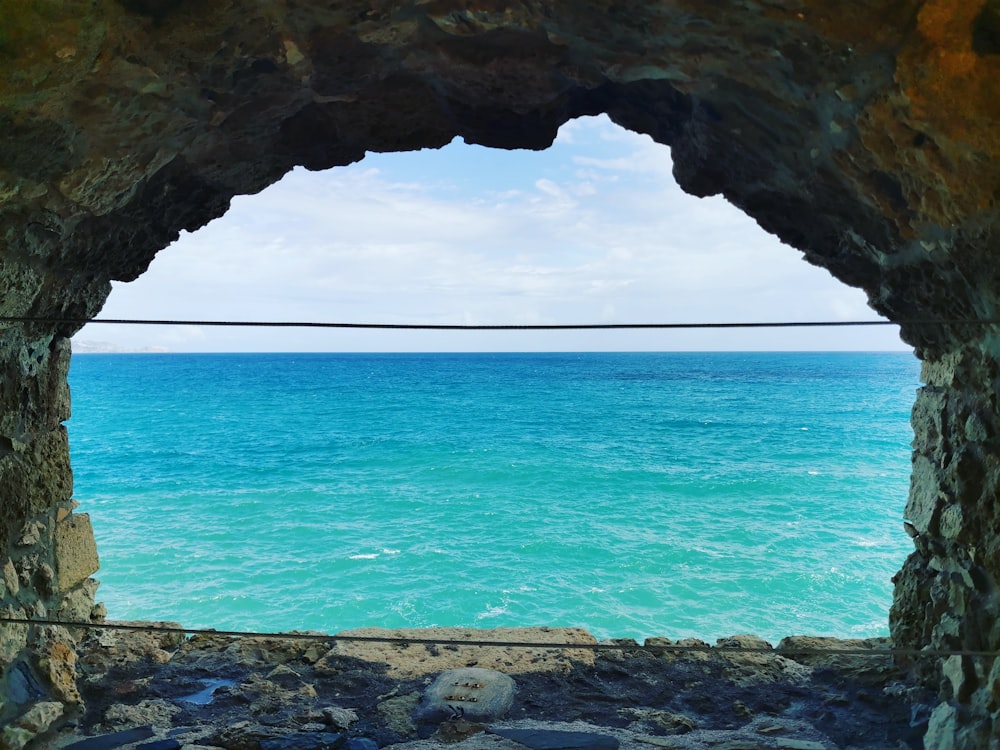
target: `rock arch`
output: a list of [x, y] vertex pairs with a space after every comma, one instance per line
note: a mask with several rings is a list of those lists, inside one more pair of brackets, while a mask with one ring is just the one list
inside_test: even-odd
[[[9, 615], [88, 617], [96, 555], [85, 515], [74, 513], [67, 440], [69, 336], [101, 308], [113, 279], [134, 279], [181, 229], [193, 230], [224, 212], [232, 195], [259, 191], [297, 164], [316, 169], [348, 164], [367, 152], [441, 146], [455, 137], [499, 148], [545, 148], [566, 119], [599, 112], [672, 148], [677, 182], [693, 195], [721, 194], [846, 283], [865, 289], [874, 308], [896, 322], [924, 362], [925, 382], [914, 409], [913, 479], [906, 517], [916, 549], [898, 575], [890, 626], [898, 645], [995, 650], [1000, 646], [1000, 505], [995, 501], [1000, 481], [1000, 347], [996, 320], [1000, 275], [992, 258], [1000, 181], [998, 11], [994, 0], [897, 0], [720, 4], [695, 0], [547, 3], [348, 0], [333, 5], [291, 0], [242, 5], [178, 0], [101, 0], [97, 3], [0, 0], [0, 227], [0, 315], [38, 319], [0, 325], [0, 611]], [[1000, 728], [1000, 660], [951, 656], [922, 668], [924, 679], [941, 687], [928, 745], [984, 748]], [[75, 635], [62, 627], [0, 626], [1, 721], [40, 699], [77, 702], [68, 647]]]

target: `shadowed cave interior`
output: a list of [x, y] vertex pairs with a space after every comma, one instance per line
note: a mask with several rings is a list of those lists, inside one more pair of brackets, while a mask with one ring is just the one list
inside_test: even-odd
[[[570, 12], [531, 2], [514, 7], [423, 4], [261, 4], [248, 13], [228, 6], [181, 3], [1, 5], [9, 18], [0, 49], [3, 140], [0, 144], [1, 313], [7, 317], [0, 346], [0, 522], [3, 613], [77, 621], [92, 615], [96, 554], [87, 514], [74, 512], [67, 440], [69, 336], [100, 311], [113, 280], [133, 280], [181, 229], [193, 230], [224, 212], [233, 195], [257, 192], [296, 165], [318, 170], [355, 161], [365, 153], [442, 146], [455, 136], [498, 148], [545, 148], [563, 121], [604, 111], [616, 123], [671, 146], [677, 183], [692, 195], [723, 195], [768, 230], [849, 285], [864, 289], [874, 309], [896, 323], [923, 362], [923, 382], [913, 412], [913, 472], [906, 515], [914, 549], [898, 576], [890, 626], [896, 646], [994, 653], [1000, 644], [998, 483], [997, 294], [1000, 283], [992, 253], [1000, 180], [996, 134], [1000, 61], [992, 43], [994, 2], [931, 2], [829, 3], [817, 10], [792, 3], [727, 6], [696, 2], [578, 4]], [[926, 734], [928, 747], [981, 748], [997, 735], [1000, 659], [958, 654], [915, 665], [918, 676], [940, 694]], [[78, 706], [72, 651], [77, 635], [65, 627], [10, 624], [0, 627], [0, 685], [7, 696], [0, 719], [15, 722], [39, 703]], [[12, 688], [27, 675], [41, 693], [26, 698]]]

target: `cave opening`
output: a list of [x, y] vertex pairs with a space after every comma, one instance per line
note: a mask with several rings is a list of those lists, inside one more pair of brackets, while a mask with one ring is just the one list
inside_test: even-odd
[[[454, 143], [442, 153], [371, 155], [359, 164], [325, 173], [296, 172], [260, 196], [236, 199], [229, 214], [161, 253], [140, 280], [115, 289], [103, 316], [129, 318], [353, 320], [373, 312], [381, 322], [456, 322], [509, 323], [664, 320], [871, 318], [861, 294], [808, 265], [720, 199], [697, 199], [680, 193], [673, 181], [668, 149], [598, 117], [572, 121], [547, 152], [495, 152]], [[752, 610], [757, 614], [727, 630], [711, 612], [656, 625], [655, 609], [684, 606], [677, 593], [649, 588], [625, 591], [610, 607], [655, 612], [618, 630], [581, 619], [559, 622], [561, 593], [578, 586], [599, 602], [608, 581], [530, 583], [521, 606], [516, 588], [487, 588], [469, 613], [443, 611], [392, 590], [399, 612], [383, 602], [370, 609], [353, 602], [306, 622], [299, 607], [286, 607], [287, 620], [272, 618], [275, 589], [298, 589], [302, 603], [321, 572], [309, 567], [306, 537], [250, 559], [230, 524], [262, 529], [275, 519], [255, 514], [264, 495], [285, 491], [326, 512], [309, 517], [310, 529], [322, 528], [336, 512], [323, 474], [307, 492], [293, 482], [255, 494], [245, 465], [221, 462], [222, 486], [183, 490], [181, 474], [234, 436], [217, 426], [244, 427], [258, 405], [192, 401], [183, 380], [171, 387], [181, 400], [144, 404], [142, 372], [155, 370], [156, 357], [121, 366], [125, 389], [110, 368], [89, 382], [109, 389], [88, 392], [74, 381], [75, 417], [70, 423], [78, 497], [91, 509], [102, 555], [102, 597], [115, 617], [180, 620], [184, 625], [269, 630], [304, 628], [327, 630], [374, 624], [395, 627], [559, 624], [593, 627], [602, 635], [722, 637], [740, 629], [776, 638], [795, 632], [829, 631], [809, 613], [851, 610], [857, 619], [839, 637], [885, 635], [892, 576], [908, 550], [909, 540], [898, 530], [909, 469], [909, 414], [917, 367], [911, 357], [901, 369], [870, 373], [892, 383], [877, 399], [891, 422], [882, 436], [895, 458], [852, 492], [864, 502], [831, 512], [849, 469], [834, 462], [809, 468], [798, 455], [792, 472], [780, 481], [811, 486], [761, 497], [751, 487], [776, 466], [747, 468], [751, 480], [721, 484], [720, 492], [743, 492], [792, 514], [798, 548], [786, 550], [801, 571], [791, 586], [783, 574], [761, 573], [761, 558], [747, 555], [718, 560], [727, 532], [688, 542], [688, 552], [717, 560], [700, 573], [723, 579], [718, 610]], [[891, 331], [789, 338], [786, 333], [678, 333], [666, 339], [617, 334], [615, 338], [433, 334], [418, 341], [382, 333], [266, 337], [261, 331], [226, 331], [226, 340], [198, 327], [110, 331], [92, 325], [76, 337], [76, 351], [216, 352], [229, 351], [452, 352], [718, 350], [758, 352], [729, 374], [747, 379], [767, 350], [903, 350]], [[342, 580], [353, 581], [360, 564], [378, 568], [380, 576], [402, 580], [414, 564], [429, 576], [435, 565], [456, 576], [456, 562], [408, 559], [404, 542], [364, 543], [337, 522], [337, 534], [319, 543], [338, 552], [321, 558]], [[155, 442], [173, 434], [164, 463], [132, 474], [143, 490], [102, 479], [91, 463], [107, 451], [99, 431], [84, 427], [98, 406], [118, 440], [116, 465], [141, 466]], [[176, 570], [185, 557], [219, 575], [218, 585], [168, 587], [154, 577], [134, 588], [117, 565]], [[828, 405], [815, 402], [778, 429], [822, 435], [846, 447], [850, 434], [815, 421]], [[674, 581], [690, 573], [691, 563], [649, 548], [631, 555], [655, 559], [642, 574]], [[817, 544], [838, 517], [854, 521], [865, 505], [880, 507], [878, 521]], [[148, 551], [174, 511], [195, 527], [185, 540], [160, 536], [156, 552]], [[124, 415], [108, 411], [115, 392], [132, 391], [134, 428], [113, 423]], [[838, 563], [837, 544], [846, 544], [871, 567], [859, 576]], [[601, 569], [619, 564], [606, 545], [575, 565]], [[101, 517], [121, 516], [121, 490], [129, 495], [128, 528], [103, 527]], [[635, 520], [655, 515], [655, 488], [630, 508]], [[241, 448], [278, 472], [291, 468], [257, 454], [261, 447], [241, 435]], [[280, 451], [273, 424], [257, 423], [269, 451]], [[470, 502], [454, 509], [467, 515], [483, 493], [458, 490]], [[524, 545], [546, 546], [543, 527], [532, 529]], [[438, 485], [431, 495], [446, 505], [454, 485]], [[291, 433], [324, 428], [303, 415]], [[435, 521], [437, 532], [458, 537], [467, 531]], [[166, 423], [163, 412], [186, 413], [188, 423]], [[254, 369], [255, 361], [229, 359], [225, 367]], [[476, 563], [461, 554], [459, 578]], [[238, 572], [228, 578], [218, 570], [224, 559]], [[782, 382], [786, 395], [811, 384]], [[422, 511], [404, 497], [397, 512]], [[851, 598], [864, 590], [872, 596], [860, 606]], [[533, 570], [552, 565], [543, 558], [532, 557]], [[749, 521], [723, 515], [722, 527]], [[90, 364], [76, 357], [73, 368], [84, 372]], [[235, 393], [248, 381], [228, 380]], [[291, 578], [274, 575], [289, 563]], [[807, 496], [808, 513], [794, 506]], [[619, 449], [631, 436], [615, 435]]]

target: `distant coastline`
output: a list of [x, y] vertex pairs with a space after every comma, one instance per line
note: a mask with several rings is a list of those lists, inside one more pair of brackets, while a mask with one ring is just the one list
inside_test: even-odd
[[109, 342], [86, 340], [82, 341], [72, 340], [72, 352], [74, 355], [79, 354], [140, 354], [151, 353], [160, 354], [173, 353], [167, 347], [159, 346], [148, 346], [136, 349], [123, 347]]

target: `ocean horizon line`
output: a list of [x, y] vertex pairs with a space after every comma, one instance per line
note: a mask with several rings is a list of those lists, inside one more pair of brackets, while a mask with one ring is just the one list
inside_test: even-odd
[[908, 355], [916, 356], [913, 350], [901, 349], [751, 349], [741, 350], [719, 349], [660, 349], [608, 350], [465, 350], [458, 351], [444, 350], [300, 350], [293, 351], [277, 350], [199, 351], [146, 349], [108, 351], [98, 350], [87, 350], [73, 351], [73, 356], [109, 355], [113, 356], [128, 355], [205, 355], [209, 356], [232, 355], [236, 356], [255, 355], [345, 355], [356, 356], [389, 355], [399, 356], [414, 355], [560, 355], [603, 354], [611, 355], [630, 354], [690, 354], [694, 355], [717, 354], [732, 354], [737, 355], [760, 354], [844, 355], [875, 354]]

